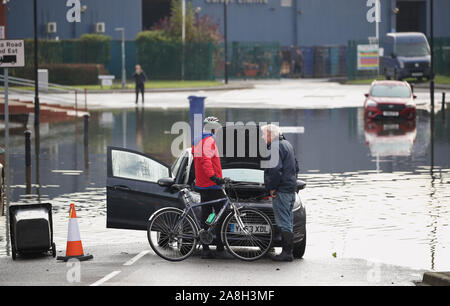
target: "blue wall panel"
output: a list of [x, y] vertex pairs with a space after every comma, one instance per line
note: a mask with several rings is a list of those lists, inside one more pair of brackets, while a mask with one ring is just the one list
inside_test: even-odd
[[[65, 0], [38, 0], [38, 34], [40, 38], [54, 38], [57, 36], [61, 39], [78, 38], [82, 33], [94, 33], [94, 24], [98, 22], [105, 22], [106, 26], [106, 34], [118, 39], [121, 35], [113, 30], [117, 27], [126, 27], [126, 39], [134, 39], [136, 35], [142, 28], [142, 0], [97, 0], [81, 1], [82, 5], [87, 5], [87, 11], [81, 15], [81, 23], [68, 23], [66, 19], [68, 8]], [[17, 0], [8, 2], [9, 9], [7, 19], [8, 24], [7, 29], [8, 37], [12, 39], [25, 38], [29, 38], [33, 37], [33, 1]], [[57, 22], [57, 34], [46, 34], [46, 24], [49, 22]]]
[[[368, 0], [270, 0], [249, 4], [247, 0], [228, 0], [228, 32], [230, 41], [239, 41], [280, 42], [281, 46], [298, 45], [305, 46], [347, 44], [347, 40], [363, 40], [370, 36], [375, 36], [375, 24], [368, 23], [366, 19], [368, 8], [366, 4]], [[114, 31], [115, 27], [125, 27], [127, 40], [134, 39], [136, 35], [142, 28], [142, 0], [81, 0], [82, 4], [87, 5], [87, 12], [82, 15], [82, 22], [71, 24], [66, 21], [67, 6], [65, 0], [38, 0], [39, 37], [47, 38], [44, 26], [49, 22], [57, 22], [58, 33], [49, 37], [54, 39], [56, 35], [61, 39], [76, 38], [85, 33], [92, 33], [95, 22], [106, 22], [106, 34], [118, 39], [120, 34]], [[33, 36], [33, 6], [31, 0], [13, 0], [8, 3], [9, 8], [8, 17], [8, 38], [25, 38]], [[435, 0], [435, 36], [450, 36], [450, 0]], [[223, 5], [220, 0], [188, 0], [194, 8], [201, 7], [200, 15], [207, 14], [219, 24], [223, 32]], [[392, 11], [397, 5], [397, 0], [381, 0], [381, 18], [380, 31], [382, 37], [396, 27], [396, 16]], [[291, 4], [282, 7], [281, 2]]]
[[[268, 0], [268, 4], [240, 4], [238, 0], [229, 0], [228, 11], [228, 36], [230, 41], [279, 41], [282, 46], [295, 45], [305, 46], [324, 45], [346, 45], [349, 40], [367, 40], [369, 36], [375, 36], [376, 32], [375, 23], [369, 23], [366, 18], [369, 7], [367, 7], [367, 0], [291, 0], [291, 7], [281, 7], [281, 0]], [[450, 0], [435, 0], [435, 36], [450, 36]], [[381, 14], [380, 33], [381, 37], [395, 29], [396, 25], [396, 16], [392, 11], [397, 5], [397, 0], [381, 0]], [[192, 0], [193, 8], [199, 7], [202, 9], [200, 14], [208, 14], [219, 23], [223, 32], [223, 3], [209, 3], [212, 2], [221, 2], [216, 0]]]
[[449, 37], [450, 35], [450, 1], [448, 0], [435, 0], [434, 3], [435, 9], [434, 7], [435, 29], [435, 35], [439, 37], [439, 36], [444, 37]]

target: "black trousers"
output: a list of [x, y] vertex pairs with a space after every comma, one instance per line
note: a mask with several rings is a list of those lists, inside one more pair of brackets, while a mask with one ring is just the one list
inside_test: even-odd
[[144, 84], [136, 84], [136, 104], [138, 101], [139, 93], [143, 94], [142, 95], [142, 102], [144, 102], [144, 95], [145, 89]]
[[[217, 215], [225, 203], [223, 201], [213, 205], [207, 205], [201, 206], [202, 211], [200, 223], [201, 223], [203, 229], [207, 230], [209, 226], [205, 222], [208, 217], [212, 212], [214, 207], [214, 210]], [[210, 189], [208, 190], [198, 190], [200, 194], [201, 198], [201, 202], [206, 202], [224, 198], [227, 198], [222, 189]], [[221, 227], [224, 220], [220, 220], [220, 222], [216, 224], [215, 231], [217, 243], [217, 248], [223, 248], [223, 244], [221, 236]], [[205, 245], [202, 247], [208, 249]]]

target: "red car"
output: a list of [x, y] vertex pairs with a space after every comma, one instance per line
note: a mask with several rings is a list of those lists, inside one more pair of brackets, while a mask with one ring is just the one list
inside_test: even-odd
[[402, 81], [374, 81], [371, 86], [369, 93], [365, 94], [366, 98], [364, 103], [365, 115], [366, 119], [384, 119], [382, 118], [398, 119], [403, 118], [409, 120], [415, 119], [416, 115], [416, 105], [415, 101], [416, 97], [412, 92], [410, 85], [406, 82]]

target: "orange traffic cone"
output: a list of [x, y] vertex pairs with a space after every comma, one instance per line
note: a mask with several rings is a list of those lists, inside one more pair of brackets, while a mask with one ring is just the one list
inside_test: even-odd
[[66, 256], [58, 256], [56, 260], [62, 260], [66, 262], [70, 259], [74, 258], [83, 261], [88, 260], [94, 257], [91, 255], [84, 255], [82, 244], [80, 236], [79, 231], [75, 208], [75, 205], [72, 203], [69, 210], [69, 217], [68, 234], [66, 252]]

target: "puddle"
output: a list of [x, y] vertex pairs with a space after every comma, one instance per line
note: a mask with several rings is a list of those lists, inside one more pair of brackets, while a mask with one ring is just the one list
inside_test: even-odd
[[[288, 127], [286, 136], [295, 148], [301, 171], [300, 177], [308, 182], [307, 188], [302, 192], [308, 215], [308, 245], [305, 257], [329, 257], [335, 252], [338, 257], [355, 257], [425, 269], [450, 270], [450, 244], [450, 125], [442, 121], [441, 116], [436, 116], [434, 143], [431, 138], [429, 113], [419, 111], [416, 123], [389, 122], [385, 124], [371, 124], [364, 122], [362, 109], [358, 108], [292, 110], [286, 109], [253, 109], [208, 109], [207, 115], [213, 114], [223, 121], [263, 122], [274, 121]], [[189, 120], [188, 109], [137, 109], [93, 111], [90, 118], [88, 155], [83, 144], [83, 122], [61, 122], [42, 127], [39, 142], [32, 136], [32, 166], [27, 184], [24, 151], [24, 126], [11, 130], [12, 203], [49, 202], [53, 204], [55, 240], [60, 250], [65, 249], [69, 203], [76, 203], [83, 243], [87, 246], [101, 243], [146, 242], [145, 232], [106, 229], [106, 147], [111, 145], [142, 151], [170, 164], [174, 159], [170, 153], [171, 142], [179, 135], [168, 134], [174, 122]], [[4, 216], [0, 220], [0, 256], [7, 255], [6, 222]], [[40, 147], [39, 162], [36, 163], [36, 144]], [[450, 121], [450, 110], [446, 114]]]

